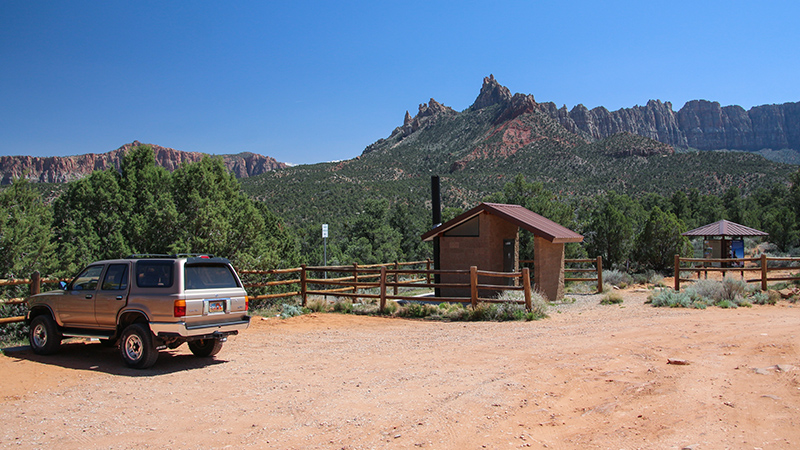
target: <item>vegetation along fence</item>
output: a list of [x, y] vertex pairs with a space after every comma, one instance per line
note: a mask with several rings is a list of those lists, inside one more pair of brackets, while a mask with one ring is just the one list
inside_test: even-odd
[[[580, 274], [584, 276], [565, 277], [565, 282], [596, 282], [598, 292], [603, 292], [602, 257], [599, 256], [594, 259], [565, 259], [565, 275], [571, 273]], [[535, 260], [521, 260], [520, 264], [533, 264]], [[587, 278], [588, 274], [594, 274], [593, 278]], [[595, 265], [592, 267], [585, 267], [592, 264]], [[578, 267], [570, 267], [575, 264]]]
[[[690, 282], [694, 279], [682, 277], [681, 272], [695, 272], [698, 280], [704, 272], [707, 279], [708, 272], [720, 272], [724, 277], [729, 273], [739, 272], [742, 279], [748, 283], [761, 282], [761, 291], [766, 291], [769, 281], [800, 281], [800, 275], [769, 277], [770, 272], [791, 270], [787, 266], [793, 263], [800, 263], [800, 258], [785, 258], [769, 257], [763, 254], [758, 258], [713, 259], [683, 258], [675, 254], [675, 274], [674, 289], [679, 292], [681, 282]], [[761, 276], [745, 279], [745, 273], [751, 273], [756, 272]], [[719, 267], [709, 265], [719, 263]]]
[[[518, 272], [497, 272], [478, 270], [476, 266], [466, 270], [432, 270], [432, 261], [400, 262], [370, 265], [328, 266], [302, 266], [297, 268], [265, 270], [239, 270], [245, 288], [262, 291], [280, 289], [285, 292], [255, 294], [248, 297], [253, 301], [300, 296], [304, 307], [309, 295], [378, 299], [381, 309], [385, 308], [387, 300], [425, 300], [419, 295], [408, 295], [409, 290], [455, 289], [470, 293], [467, 297], [435, 297], [435, 301], [467, 303], [475, 307], [479, 302], [490, 303], [521, 303], [530, 311], [532, 292], [530, 270], [525, 268]], [[53, 284], [70, 279], [43, 279], [37, 272], [29, 279], [0, 280], [0, 286], [29, 285], [31, 295], [41, 292], [42, 284]], [[522, 291], [524, 300], [503, 300], [486, 296], [486, 292], [495, 293], [503, 291]], [[444, 283], [434, 282], [443, 275], [457, 275], [468, 281]], [[0, 325], [23, 321], [24, 316], [0, 318]], [[25, 302], [25, 298], [13, 298], [0, 302], [4, 304], [20, 304]], [[603, 283], [601, 274], [598, 282]]]

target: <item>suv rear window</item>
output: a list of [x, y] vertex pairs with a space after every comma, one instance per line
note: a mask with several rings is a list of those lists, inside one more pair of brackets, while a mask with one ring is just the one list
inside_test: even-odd
[[227, 264], [204, 264], [200, 265], [185, 265], [185, 290], [198, 289], [231, 288], [239, 287], [239, 283]]
[[173, 274], [174, 262], [170, 261], [140, 261], [136, 263], [136, 272], [137, 286], [145, 288], [164, 288], [171, 287], [173, 283]]

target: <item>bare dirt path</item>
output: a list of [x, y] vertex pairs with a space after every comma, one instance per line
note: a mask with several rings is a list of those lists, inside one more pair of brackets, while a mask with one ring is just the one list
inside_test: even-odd
[[[8, 349], [0, 359], [0, 448], [189, 448], [359, 449], [390, 448], [474, 449], [489, 448], [626, 449], [787, 449], [800, 447], [800, 308], [787, 303], [732, 310], [659, 309], [644, 305], [646, 292], [625, 291], [623, 306], [600, 306], [598, 296], [578, 296], [577, 303], [552, 307], [549, 320], [524, 323], [449, 323], [324, 314], [315, 314], [287, 320], [255, 318], [250, 329], [229, 341], [215, 360], [196, 359], [185, 348], [163, 353], [153, 370], [136, 371], [123, 368], [115, 350], [93, 343], [69, 343], [56, 356], [37, 357], [26, 348]], [[688, 365], [666, 364], [669, 358], [688, 361]]]

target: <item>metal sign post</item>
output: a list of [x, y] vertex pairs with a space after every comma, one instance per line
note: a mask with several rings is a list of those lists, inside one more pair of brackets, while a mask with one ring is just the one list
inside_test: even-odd
[[[327, 248], [328, 228], [328, 224], [323, 224], [322, 227], [322, 236], [324, 243], [324, 266], [327, 266]], [[327, 279], [327, 272], [326, 270], [324, 274], [326, 279]]]

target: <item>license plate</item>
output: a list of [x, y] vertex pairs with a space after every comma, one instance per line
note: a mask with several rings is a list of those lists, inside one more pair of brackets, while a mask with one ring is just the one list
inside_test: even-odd
[[208, 312], [211, 313], [220, 313], [224, 312], [225, 308], [225, 303], [224, 299], [219, 301], [209, 301], [208, 308]]

